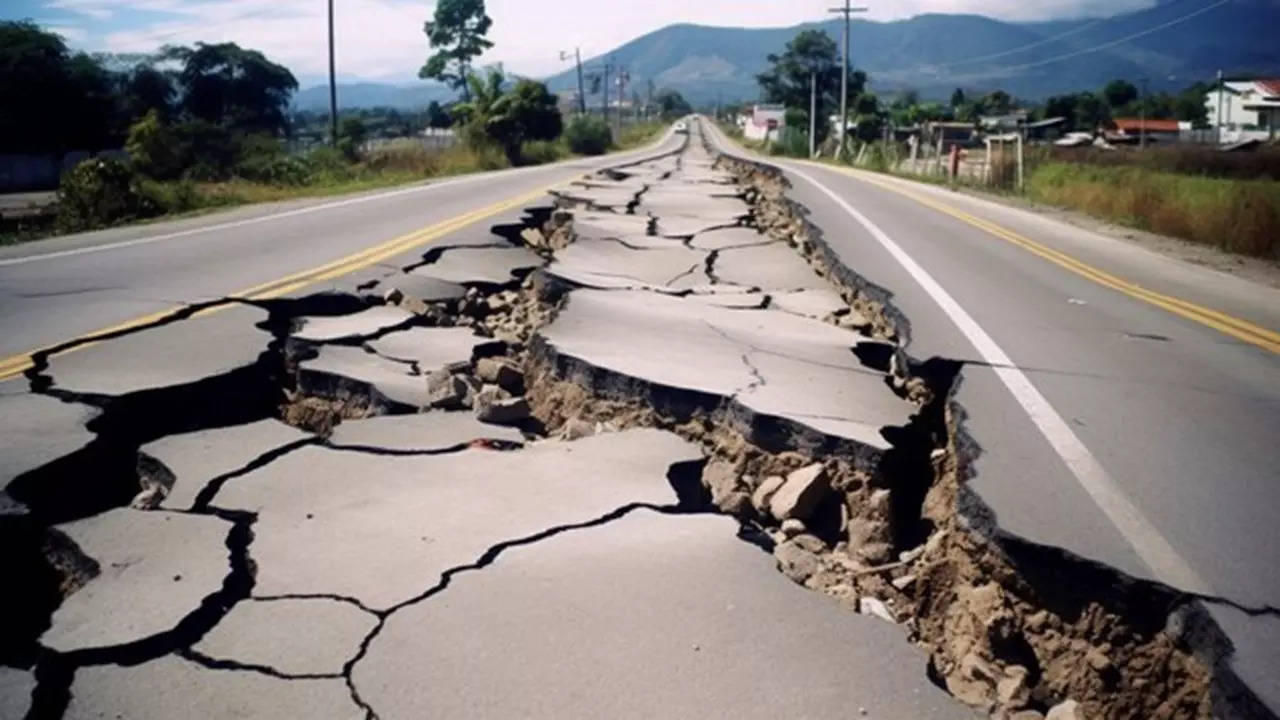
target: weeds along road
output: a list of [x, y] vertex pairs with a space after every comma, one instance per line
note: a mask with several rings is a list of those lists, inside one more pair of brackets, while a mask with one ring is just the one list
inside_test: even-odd
[[439, 182], [435, 185], [63, 238], [4, 251], [0, 421], [6, 560], [25, 591], [4, 621], [0, 715], [39, 717], [588, 717], [1021, 717], [1269, 718], [1280, 703], [1280, 579], [1269, 551], [1280, 545], [1274, 439], [1280, 432], [1280, 301], [1275, 291], [1157, 257], [1032, 215], [900, 181], [798, 162], [749, 158], [704, 119], [643, 152]]

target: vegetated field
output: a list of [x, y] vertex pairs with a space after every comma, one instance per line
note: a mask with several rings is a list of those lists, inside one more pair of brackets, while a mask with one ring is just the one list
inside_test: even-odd
[[[305, 164], [306, 174], [288, 181], [270, 182], [239, 177], [218, 181], [179, 180], [143, 183], [140, 189], [154, 207], [155, 215], [144, 219], [157, 219], [250, 203], [277, 201], [302, 197], [336, 195], [410, 183], [433, 178], [508, 167], [508, 162], [501, 152], [487, 148], [475, 149], [462, 142], [446, 148], [427, 148], [412, 138], [373, 149], [356, 162], [347, 161], [326, 148], [312, 153]], [[39, 239], [58, 232], [56, 213], [50, 207], [43, 212], [0, 216], [0, 245]], [[667, 123], [656, 121], [625, 126], [615, 144], [615, 149], [631, 149], [651, 141], [667, 127]], [[572, 155], [561, 140], [547, 142], [527, 143], [524, 152], [527, 163], [538, 164], [564, 159]], [[124, 222], [133, 222], [143, 218], [130, 218]]]
[[1191, 147], [1152, 148], [1142, 152], [1086, 150], [1073, 152], [1054, 149], [1032, 163], [1026, 182], [1026, 193], [1031, 200], [1084, 212], [1114, 222], [1217, 247], [1227, 251], [1280, 261], [1280, 150], [1266, 149], [1253, 153], [1223, 153], [1211, 148]]

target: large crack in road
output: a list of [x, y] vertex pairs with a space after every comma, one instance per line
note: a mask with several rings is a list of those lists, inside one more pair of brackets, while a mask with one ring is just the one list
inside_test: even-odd
[[[539, 693], [548, 683], [619, 716], [792, 713], [825, 717], [857, 707], [881, 717], [955, 717], [966, 712], [934, 686], [975, 710], [1011, 719], [1272, 717], [1225, 666], [1229, 646], [1193, 596], [1004, 534], [964, 483], [977, 450], [954, 398], [961, 362], [909, 357], [910, 319], [839, 257], [771, 168], [716, 153], [696, 126], [682, 151], [589, 176], [552, 192], [555, 203], [483, 239], [435, 247], [411, 265], [381, 268], [342, 291], [263, 303], [228, 299], [190, 307], [154, 324], [95, 340], [112, 345], [206, 321], [200, 311], [227, 304], [256, 312], [262, 343], [242, 366], [156, 388], [128, 373], [98, 388], [95, 376], [59, 370], [55, 352], [43, 355], [28, 374], [32, 394], [96, 409], [86, 447], [21, 475], [5, 489], [18, 505], [0, 520], [26, 593], [22, 609], [6, 618], [5, 665], [31, 672], [30, 718], [146, 715], [368, 717], [574, 715]], [[832, 657], [908, 669], [860, 678], [742, 660], [759, 652]], [[755, 548], [764, 548], [787, 578], [857, 614], [834, 625], [829, 608], [752, 578]], [[693, 655], [758, 682], [792, 681], [764, 698], [748, 698], [671, 647], [703, 633]], [[717, 602], [758, 614], [735, 624], [687, 609]], [[659, 690], [674, 678], [695, 678], [706, 694]], [[601, 654], [598, 638], [611, 632], [629, 646]], [[670, 622], [626, 633], [649, 610]], [[582, 690], [584, 668], [616, 680]], [[928, 653], [928, 669], [913, 670], [912, 645]], [[645, 690], [622, 688], [635, 675]]]

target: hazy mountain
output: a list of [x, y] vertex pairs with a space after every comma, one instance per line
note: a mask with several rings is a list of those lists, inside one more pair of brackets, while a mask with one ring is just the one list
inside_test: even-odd
[[[432, 100], [444, 102], [456, 98], [456, 93], [442, 84], [421, 82], [410, 85], [402, 85], [368, 82], [339, 82], [337, 89], [339, 108], [390, 107], [405, 110], [425, 108]], [[296, 109], [317, 111], [329, 109], [329, 90], [327, 85], [314, 85], [299, 90], [293, 97], [291, 103]]]
[[[870, 74], [874, 90], [883, 92], [912, 87], [927, 97], [946, 98], [955, 86], [977, 91], [1000, 88], [1020, 97], [1037, 100], [1054, 93], [1097, 88], [1114, 77], [1149, 78], [1151, 89], [1177, 89], [1198, 80], [1210, 80], [1219, 68], [1228, 73], [1265, 72], [1280, 75], [1280, 46], [1274, 31], [1280, 24], [1280, 0], [1231, 0], [1181, 23], [1117, 43], [1122, 38], [1153, 29], [1213, 4], [1213, 0], [1170, 0], [1149, 9], [1100, 20], [1011, 23], [980, 16], [931, 14], [893, 22], [853, 21], [850, 36], [852, 62]], [[750, 29], [675, 24], [644, 35], [605, 54], [630, 71], [631, 83], [626, 92], [645, 92], [646, 83], [677, 89], [694, 103], [754, 99], [758, 93], [755, 77], [765, 66], [767, 53], [779, 51], [801, 29], [820, 28], [839, 41], [842, 26], [836, 21], [782, 28]], [[570, 70], [548, 79], [554, 90], [576, 88], [576, 76]], [[600, 65], [600, 57], [587, 62], [588, 69]], [[1081, 52], [1114, 43], [1096, 52]]]

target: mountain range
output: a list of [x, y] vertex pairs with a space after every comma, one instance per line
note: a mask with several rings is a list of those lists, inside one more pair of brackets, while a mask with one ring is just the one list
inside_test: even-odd
[[[927, 98], [946, 99], [957, 86], [973, 93], [1000, 88], [1017, 97], [1036, 101], [1053, 94], [1099, 88], [1112, 78], [1145, 79], [1151, 90], [1176, 90], [1198, 81], [1211, 81], [1219, 69], [1228, 74], [1280, 74], [1280, 0], [1160, 0], [1150, 8], [1106, 18], [1025, 23], [1009, 22], [978, 15], [928, 14], [891, 22], [854, 20], [849, 28], [852, 64], [868, 73], [872, 89], [883, 94], [911, 88]], [[646, 93], [650, 80], [654, 87], [676, 89], [695, 104], [754, 100], [759, 91], [754, 77], [767, 67], [767, 54], [782, 51], [787, 41], [804, 29], [827, 31], [839, 43], [843, 24], [835, 20], [780, 28], [738, 28], [676, 24], [650, 32], [584, 64], [587, 73], [598, 72], [606, 57], [628, 71], [628, 92]], [[356, 106], [356, 98], [401, 107], [452, 97], [447, 88], [425, 84], [409, 87], [364, 84], [339, 90], [345, 106]], [[576, 72], [569, 70], [546, 79], [553, 91], [577, 89]], [[314, 89], [307, 89], [294, 100], [301, 107]]]

